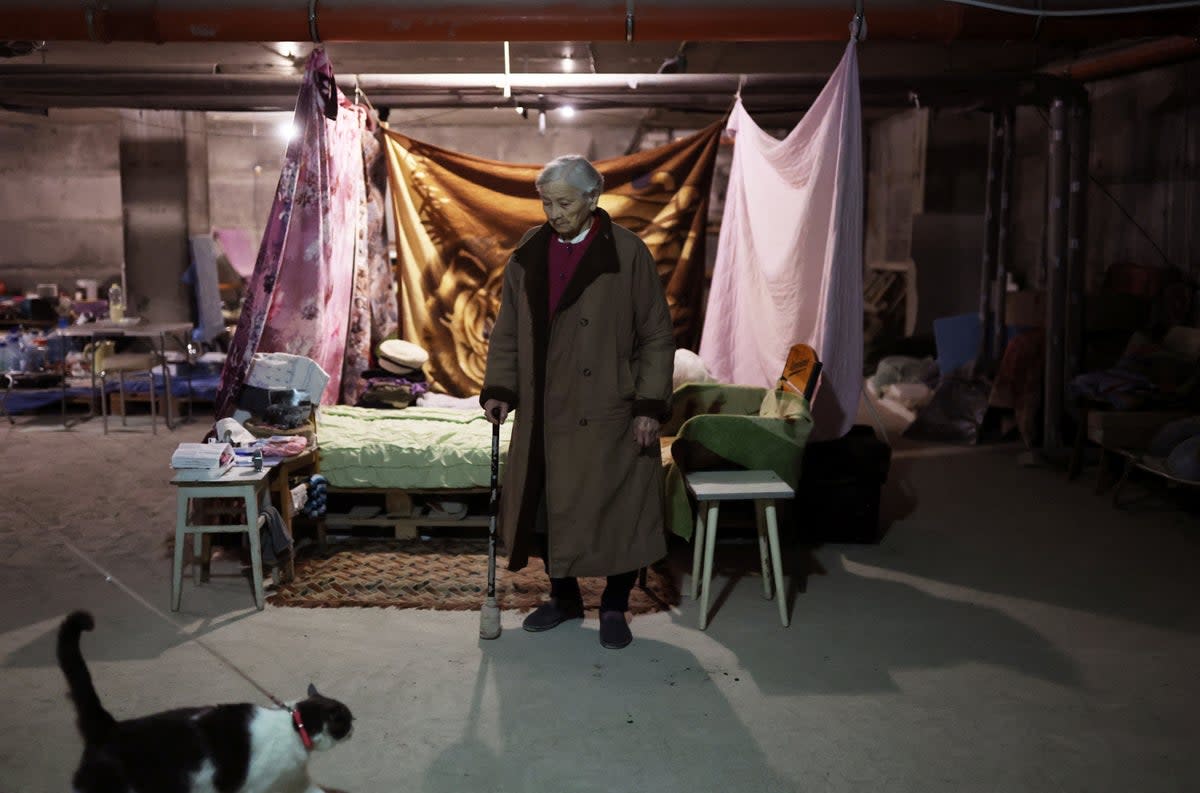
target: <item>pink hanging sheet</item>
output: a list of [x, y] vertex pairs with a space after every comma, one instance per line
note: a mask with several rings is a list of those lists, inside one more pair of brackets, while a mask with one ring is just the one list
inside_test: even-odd
[[240, 228], [213, 228], [212, 235], [229, 261], [235, 272], [244, 278], [248, 278], [252, 276], [256, 260], [252, 235], [250, 231]]
[[277, 190], [235, 335], [222, 374], [215, 410], [217, 419], [231, 415], [255, 352], [280, 352], [310, 357], [331, 377], [322, 395], [311, 395], [314, 402], [337, 403], [340, 392], [354, 277], [359, 213], [366, 200], [361, 139], [366, 117], [362, 108], [346, 102], [337, 88], [331, 64], [323, 49], [316, 49], [309, 57], [294, 116], [296, 135], [288, 146]]
[[803, 119], [782, 141], [771, 137], [752, 120], [738, 99], [726, 129], [735, 136], [735, 145], [700, 353], [713, 376], [722, 382], [774, 387], [792, 344], [807, 343], [816, 350], [824, 366], [813, 406], [813, 440], [841, 437], [854, 423], [861, 389], [863, 345], [862, 246], [863, 185], [860, 93], [855, 41], [850, 42], [836, 71]]

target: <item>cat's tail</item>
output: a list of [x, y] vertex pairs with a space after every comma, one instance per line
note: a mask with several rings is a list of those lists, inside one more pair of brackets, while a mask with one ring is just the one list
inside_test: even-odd
[[85, 611], [77, 611], [70, 614], [63, 622], [59, 631], [57, 646], [57, 656], [59, 664], [68, 682], [71, 695], [77, 710], [79, 728], [87, 744], [99, 743], [108, 735], [116, 723], [114, 719], [103, 707], [94, 688], [92, 680], [80, 650], [80, 638], [83, 631], [90, 631], [95, 627], [92, 615]]

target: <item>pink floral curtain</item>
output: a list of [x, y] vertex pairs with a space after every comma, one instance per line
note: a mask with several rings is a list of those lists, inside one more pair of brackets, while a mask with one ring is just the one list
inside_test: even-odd
[[395, 276], [388, 253], [385, 215], [386, 211], [387, 165], [378, 114], [372, 109], [368, 114], [362, 137], [366, 199], [360, 210], [354, 274], [354, 288], [342, 381], [342, 404], [355, 404], [367, 387], [362, 373], [371, 367], [371, 353], [383, 340], [397, 337], [399, 323]]
[[[357, 255], [366, 247], [358, 237], [367, 213], [362, 138], [366, 125], [365, 109], [347, 102], [337, 88], [332, 67], [324, 50], [319, 48], [310, 55], [294, 113], [295, 137], [291, 140], [236, 332], [223, 371], [216, 403], [216, 418], [232, 415], [255, 352], [283, 352], [312, 358], [331, 376], [323, 395], [311, 394], [313, 402], [336, 403], [341, 393]], [[357, 361], [364, 356], [357, 350], [352, 357]]]

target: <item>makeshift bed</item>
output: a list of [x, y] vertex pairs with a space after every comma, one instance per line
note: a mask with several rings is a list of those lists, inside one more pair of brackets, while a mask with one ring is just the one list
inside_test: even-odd
[[[491, 462], [491, 426], [481, 412], [447, 408], [410, 407], [402, 409], [377, 409], [338, 405], [321, 407], [317, 423], [320, 474], [326, 478], [330, 492], [382, 493], [387, 500], [384, 515], [361, 518], [326, 518], [326, 526], [344, 523], [393, 527], [398, 538], [413, 537], [417, 526], [452, 524], [463, 526], [487, 525], [487, 517], [445, 513], [429, 505], [439, 497], [455, 502], [467, 494], [488, 492], [490, 484]], [[510, 421], [501, 426], [501, 466], [506, 456], [512, 425]]]
[[[463, 499], [464, 495], [487, 492], [490, 484], [491, 427], [480, 411], [442, 408], [373, 409], [339, 405], [321, 407], [317, 424], [320, 472], [332, 493], [382, 493], [386, 498], [385, 514], [361, 517], [329, 516], [325, 526], [370, 525], [393, 528], [398, 539], [415, 536], [416, 527], [437, 525], [486, 526], [488, 517], [445, 513], [428, 507], [430, 501]], [[769, 389], [714, 384], [681, 386], [673, 396], [674, 413], [663, 429], [663, 463], [667, 470], [668, 530], [687, 539], [692, 533], [692, 514], [681, 476], [687, 471], [710, 467], [743, 467], [772, 469], [795, 487], [804, 446], [812, 424], [806, 398], [779, 394], [766, 411], [763, 407]], [[513, 423], [501, 425], [501, 467], [507, 453]]]
[[[9, 422], [13, 421], [12, 414], [34, 411], [53, 404], [66, 403], [94, 398], [99, 390], [99, 383], [94, 391], [90, 385], [68, 384], [65, 388], [61, 385], [45, 387], [22, 387], [16, 382], [20, 376], [8, 375], [0, 378], [0, 414], [8, 414]], [[171, 379], [172, 397], [194, 401], [214, 401], [220, 375], [200, 375], [187, 379], [180, 377]], [[125, 386], [126, 394], [134, 398], [144, 398], [149, 389], [149, 383], [140, 379], [129, 379]], [[153, 373], [156, 392], [161, 394], [164, 387], [164, 379], [161, 374]], [[104, 390], [107, 395], [117, 394], [119, 387], [116, 382], [109, 382]]]

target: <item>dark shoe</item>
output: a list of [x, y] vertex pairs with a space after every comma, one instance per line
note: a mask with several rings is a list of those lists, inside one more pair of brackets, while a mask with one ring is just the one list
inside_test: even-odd
[[602, 646], [609, 649], [622, 649], [632, 641], [632, 634], [623, 611], [602, 611], [600, 615], [599, 639]]
[[541, 604], [528, 615], [523, 622], [523, 627], [526, 631], [537, 632], [549, 630], [570, 619], [582, 619], [584, 612], [582, 601], [551, 598], [548, 602]]

